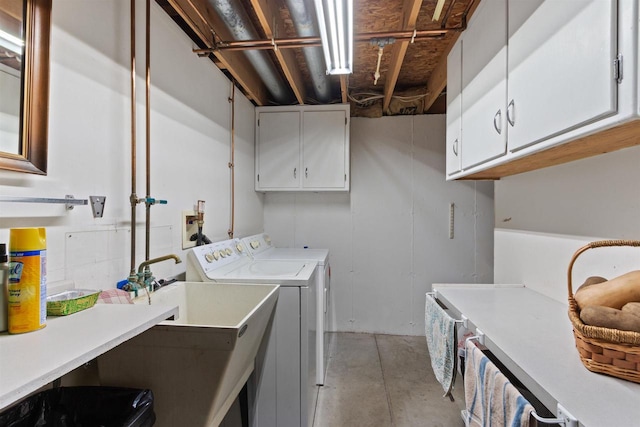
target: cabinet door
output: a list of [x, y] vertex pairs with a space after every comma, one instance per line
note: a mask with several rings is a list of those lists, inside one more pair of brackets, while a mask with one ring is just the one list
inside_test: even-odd
[[464, 146], [461, 156], [461, 164], [463, 169], [479, 164], [502, 155], [506, 153], [506, 96], [507, 84], [506, 79], [507, 57], [507, 21], [506, 0], [482, 0], [473, 16], [464, 36], [464, 48], [462, 54], [462, 139]]
[[462, 122], [461, 118], [462, 108], [462, 37], [460, 37], [450, 52], [447, 59], [447, 88], [446, 92], [447, 100], [447, 111], [446, 118], [447, 122], [446, 139], [446, 171], [448, 176], [460, 171], [460, 158]]
[[347, 112], [339, 110], [335, 111], [304, 111], [303, 116], [303, 188], [329, 189], [343, 189], [347, 181], [348, 146], [347, 142]]
[[257, 175], [256, 189], [276, 189], [299, 188], [301, 175], [300, 166], [300, 112], [262, 112], [258, 114], [257, 141]]
[[615, 113], [617, 108], [617, 85], [614, 75], [613, 63], [617, 53], [617, 20], [616, 1], [590, 0], [510, 0], [509, 7], [508, 113], [509, 117], [509, 150], [516, 150]]

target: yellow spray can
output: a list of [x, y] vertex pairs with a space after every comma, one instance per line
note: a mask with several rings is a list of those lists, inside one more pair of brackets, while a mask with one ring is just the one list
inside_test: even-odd
[[15, 228], [10, 230], [10, 270], [8, 292], [8, 329], [11, 334], [28, 332], [40, 329], [46, 326], [46, 232], [44, 228]]

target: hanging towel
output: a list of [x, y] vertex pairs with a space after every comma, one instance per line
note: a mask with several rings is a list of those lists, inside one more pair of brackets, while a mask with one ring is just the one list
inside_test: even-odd
[[425, 334], [432, 368], [436, 378], [443, 388], [445, 392], [444, 396], [448, 396], [452, 399], [451, 391], [452, 393], [456, 372], [456, 327], [455, 320], [450, 317], [442, 308], [433, 297], [428, 294], [426, 295], [425, 318]]
[[465, 423], [467, 427], [528, 427], [531, 413], [534, 409], [531, 405], [488, 358], [481, 352], [471, 340], [466, 342], [466, 362], [464, 379], [466, 411]]

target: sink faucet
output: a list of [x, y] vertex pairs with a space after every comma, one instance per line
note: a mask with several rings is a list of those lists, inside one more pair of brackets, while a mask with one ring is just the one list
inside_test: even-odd
[[171, 259], [177, 264], [182, 262], [178, 256], [173, 254], [167, 255], [155, 258], [143, 262], [139, 265], [137, 276], [135, 276], [135, 281], [140, 287], [144, 288], [147, 294], [149, 305], [151, 305], [151, 301], [149, 293], [147, 288], [148, 284], [153, 281], [153, 277], [149, 267], [149, 265]]
[[145, 268], [149, 271], [148, 266], [152, 264], [160, 262], [171, 259], [174, 259], [175, 263], [177, 264], [182, 262], [180, 258], [177, 255], [171, 254], [159, 257], [148, 260], [141, 263], [138, 270], [138, 276], [142, 278], [143, 272]]

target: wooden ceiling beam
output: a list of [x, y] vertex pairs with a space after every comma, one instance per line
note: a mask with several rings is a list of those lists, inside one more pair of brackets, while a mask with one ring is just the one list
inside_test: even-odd
[[[234, 39], [217, 14], [209, 4], [207, 0], [168, 0], [168, 3], [178, 14], [207, 47], [215, 47], [213, 31], [222, 39], [229, 40]], [[229, 51], [214, 51], [214, 56], [233, 77], [244, 90], [248, 97], [252, 99], [259, 106], [267, 105], [269, 100], [267, 88], [258, 74], [245, 56], [243, 52]]]
[[[385, 79], [385, 83], [383, 105], [383, 113], [388, 110], [404, 59], [410, 41], [401, 41], [393, 44], [392, 49], [390, 66]], [[402, 30], [414, 30], [422, 4], [422, 0], [404, 0], [403, 9], [403, 21]]]
[[341, 100], [343, 104], [348, 102], [348, 75], [344, 75], [340, 75]]
[[[447, 82], [447, 56], [462, 33], [456, 33], [453, 38], [443, 53], [438, 63], [432, 72], [426, 85], [427, 93], [426, 97], [424, 99], [424, 111], [427, 111], [434, 103], [442, 93], [446, 86]], [[479, 4], [479, 0], [470, 0], [472, 4], [470, 5], [466, 20], [468, 21]]]
[[[305, 104], [306, 94], [304, 80], [292, 49], [276, 49], [274, 52], [284, 74], [299, 104]], [[285, 24], [279, 12], [278, 6], [274, 0], [250, 0], [267, 38], [271, 39], [277, 36], [276, 31], [285, 29]]]

